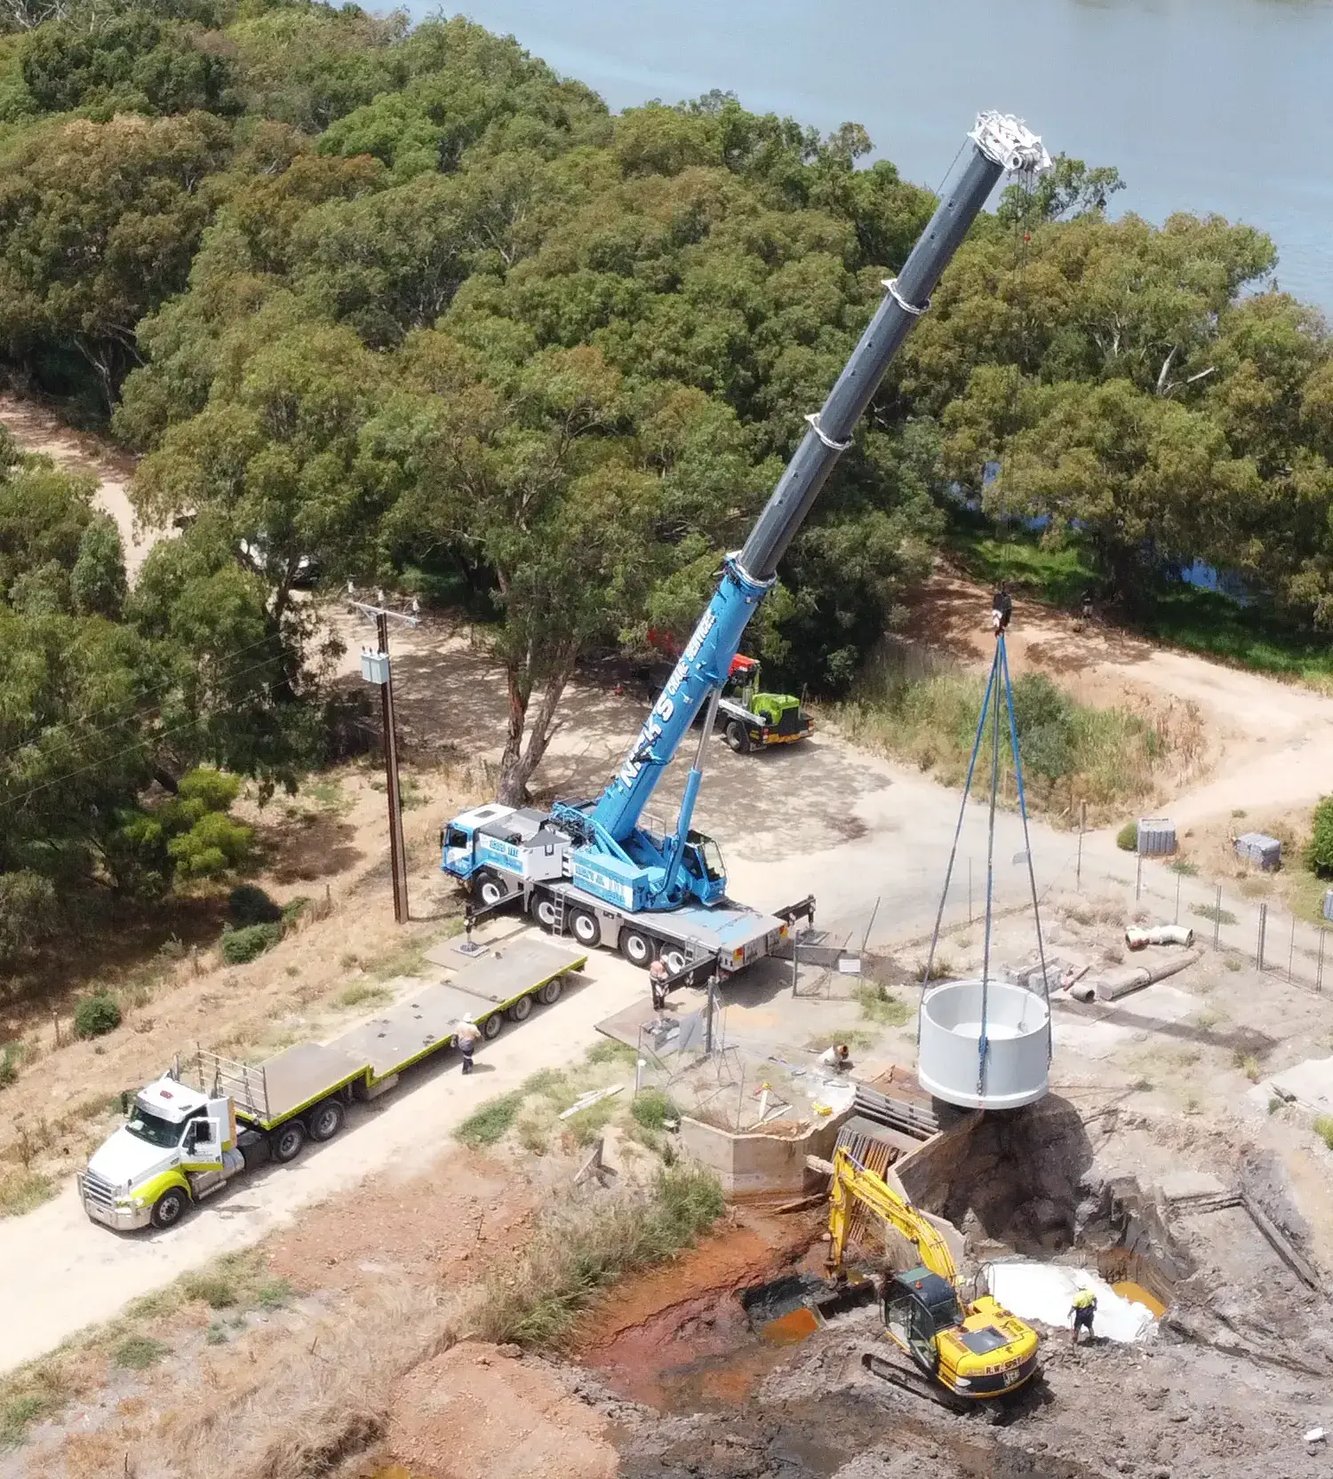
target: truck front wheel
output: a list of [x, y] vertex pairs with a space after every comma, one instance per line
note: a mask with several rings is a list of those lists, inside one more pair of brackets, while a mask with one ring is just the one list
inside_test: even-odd
[[284, 1163], [294, 1160], [302, 1148], [306, 1138], [306, 1132], [300, 1120], [291, 1120], [280, 1127], [273, 1133], [270, 1140], [272, 1157], [275, 1162]]
[[506, 882], [500, 876], [489, 870], [482, 870], [476, 877], [473, 888], [474, 895], [483, 906], [488, 907], [495, 905], [508, 896], [509, 891]]
[[179, 1221], [189, 1204], [189, 1198], [183, 1190], [177, 1187], [167, 1190], [154, 1205], [151, 1211], [151, 1222], [153, 1227], [160, 1229], [169, 1228]]
[[752, 747], [749, 731], [741, 721], [733, 719], [727, 723], [724, 733], [725, 742], [734, 753], [741, 754], [748, 753]]

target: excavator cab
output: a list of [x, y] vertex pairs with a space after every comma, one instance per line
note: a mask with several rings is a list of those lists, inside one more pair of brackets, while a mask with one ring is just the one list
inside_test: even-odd
[[890, 1337], [906, 1351], [917, 1366], [928, 1376], [936, 1377], [939, 1366], [939, 1333], [962, 1324], [963, 1314], [956, 1292], [950, 1283], [921, 1265], [887, 1279], [884, 1286], [882, 1308], [884, 1325]]

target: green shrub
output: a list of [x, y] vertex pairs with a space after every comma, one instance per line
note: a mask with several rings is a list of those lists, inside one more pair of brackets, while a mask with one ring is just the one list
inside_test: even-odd
[[0, 1055], [0, 1088], [6, 1087], [14, 1083], [18, 1076], [19, 1065], [22, 1061], [23, 1053], [22, 1045], [15, 1043], [11, 1043], [6, 1045]]
[[284, 925], [290, 925], [300, 918], [310, 906], [312, 901], [306, 896], [295, 896], [281, 907], [281, 920]]
[[1314, 809], [1312, 821], [1312, 834], [1309, 850], [1309, 859], [1311, 868], [1321, 876], [1333, 876], [1333, 796], [1323, 797]]
[[121, 1024], [122, 1018], [121, 1010], [115, 999], [105, 993], [99, 993], [80, 1001], [74, 1013], [74, 1028], [76, 1036], [82, 1039], [98, 1037], [113, 1031]]
[[455, 1137], [464, 1144], [476, 1148], [495, 1144], [505, 1135], [514, 1123], [525, 1096], [521, 1090], [496, 1097], [484, 1103], [456, 1128]]
[[600, 1292], [623, 1274], [651, 1266], [673, 1256], [713, 1224], [725, 1209], [719, 1182], [705, 1170], [679, 1165], [662, 1169], [648, 1193], [627, 1190], [618, 1195], [562, 1206], [548, 1213], [513, 1262], [487, 1279], [477, 1311], [481, 1339], [539, 1349], [559, 1347], [569, 1336], [579, 1313]]
[[282, 932], [280, 925], [275, 923], [254, 924], [240, 929], [228, 929], [223, 932], [220, 948], [223, 958], [228, 964], [237, 965], [252, 961], [276, 944], [280, 940]]
[[1313, 1128], [1329, 1149], [1333, 1151], [1333, 1115], [1323, 1114], [1315, 1118]]
[[1118, 830], [1116, 837], [1116, 846], [1122, 850], [1133, 853], [1137, 851], [1138, 833], [1138, 824], [1134, 820], [1126, 823]]
[[228, 898], [228, 910], [233, 920], [240, 926], [246, 926], [280, 922], [283, 918], [283, 910], [262, 887], [247, 883], [232, 888]]
[[631, 1111], [633, 1118], [646, 1129], [661, 1130], [668, 1121], [679, 1122], [681, 1112], [668, 1095], [658, 1089], [650, 1088], [642, 1091], [632, 1102]]

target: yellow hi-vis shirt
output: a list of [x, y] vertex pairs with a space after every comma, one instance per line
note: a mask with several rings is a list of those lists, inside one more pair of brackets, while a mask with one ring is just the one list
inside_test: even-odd
[[1073, 1298], [1072, 1307], [1076, 1309], [1084, 1309], [1096, 1304], [1096, 1294], [1090, 1289], [1085, 1289], [1080, 1290]]

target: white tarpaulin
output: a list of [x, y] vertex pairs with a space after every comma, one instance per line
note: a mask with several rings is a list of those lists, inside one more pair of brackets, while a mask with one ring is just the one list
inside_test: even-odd
[[1116, 1342], [1129, 1343], [1145, 1339], [1156, 1330], [1156, 1317], [1145, 1305], [1124, 1298], [1096, 1274], [1088, 1270], [1044, 1263], [1015, 1261], [991, 1263], [987, 1268], [989, 1288], [996, 1301], [1022, 1319], [1038, 1321], [1052, 1327], [1072, 1327], [1070, 1311], [1075, 1294], [1082, 1288], [1091, 1288], [1097, 1299], [1093, 1334]]

